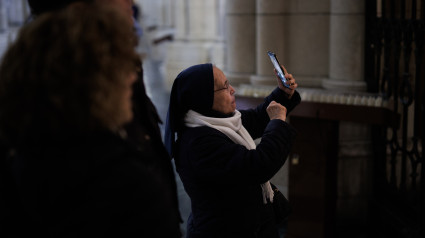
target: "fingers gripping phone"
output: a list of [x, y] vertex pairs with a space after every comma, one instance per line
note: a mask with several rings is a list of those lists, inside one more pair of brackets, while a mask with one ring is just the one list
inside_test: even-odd
[[277, 58], [275, 53], [268, 51], [268, 54], [273, 64], [275, 69], [276, 69], [278, 76], [281, 80], [284, 86], [288, 88], [291, 86], [287, 84], [287, 80], [284, 75], [284, 71], [281, 66]]

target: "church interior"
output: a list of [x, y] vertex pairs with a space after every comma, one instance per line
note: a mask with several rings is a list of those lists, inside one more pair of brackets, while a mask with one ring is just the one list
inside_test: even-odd
[[[185, 0], [133, 0], [138, 12], [136, 20], [142, 30], [137, 49], [143, 61], [146, 88], [161, 117], [165, 121], [171, 84], [179, 72], [191, 65], [210, 62], [221, 68], [236, 91], [237, 109], [253, 107], [276, 87], [273, 67], [266, 52], [271, 51], [277, 54], [280, 62], [297, 81], [302, 102], [289, 116], [288, 120], [298, 131], [297, 140], [285, 164], [272, 180], [290, 201], [292, 208], [285, 238], [343, 238], [384, 237], [423, 238], [425, 233], [425, 138], [425, 0]], [[0, 57], [14, 39], [30, 14], [25, 0], [0, 0]], [[176, 172], [180, 207], [183, 218], [182, 231], [190, 211], [190, 202]]]

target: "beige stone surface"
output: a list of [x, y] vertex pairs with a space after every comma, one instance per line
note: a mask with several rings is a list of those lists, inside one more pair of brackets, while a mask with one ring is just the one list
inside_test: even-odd
[[257, 29], [256, 54], [257, 58], [256, 65], [256, 75], [273, 75], [273, 66], [267, 53], [267, 51], [271, 51], [277, 54], [277, 56], [282, 65], [284, 64], [286, 57], [286, 53], [284, 47], [286, 39], [285, 33], [284, 16], [282, 15], [258, 15], [257, 18]]
[[[226, 0], [226, 14], [244, 14], [248, 13], [250, 14], [255, 12], [256, 10], [256, 0]], [[196, 0], [198, 1], [200, 0]]]
[[281, 14], [284, 12], [285, 2], [286, 1], [278, 0], [266, 0], [268, 1], [261, 0], [257, 0], [256, 3], [256, 10], [258, 14], [267, 14], [265, 15], [274, 14]]
[[181, 13], [185, 13], [185, 9], [184, 0], [175, 0], [176, 2], [174, 10], [174, 15], [176, 16], [174, 20], [175, 20], [175, 39], [178, 40], [182, 40], [187, 38], [187, 34], [188, 34], [186, 27], [186, 21], [187, 15]]
[[215, 4], [217, 0], [204, 1], [194, 0], [189, 0], [190, 7], [188, 11], [189, 11], [189, 30], [188, 34], [190, 39], [197, 40], [208, 40], [215, 39], [218, 34], [218, 26], [217, 28], [218, 20], [217, 9]]
[[251, 14], [244, 14], [242, 15], [228, 15], [226, 21], [227, 19], [227, 28], [228, 30], [226, 34], [227, 38], [226, 39], [227, 48], [226, 52], [227, 66], [228, 71], [236, 73], [254, 73], [255, 71], [256, 60], [255, 59], [255, 39], [256, 35], [255, 28], [255, 15]]
[[288, 17], [288, 22], [284, 24], [288, 25], [288, 30], [284, 36], [288, 38], [287, 54], [283, 63], [294, 75], [300, 75], [313, 78], [319, 78], [328, 77], [329, 65], [329, 15], [294, 15]]
[[331, 0], [331, 11], [332, 13], [345, 14], [350, 14], [357, 13], [364, 14], [365, 12], [365, 6], [364, 1], [354, 0]]
[[332, 15], [331, 18], [330, 51], [330, 79], [334, 80], [357, 81], [363, 80], [364, 74], [364, 15]]
[[284, 4], [285, 13], [286, 12], [293, 14], [297, 14], [304, 13], [302, 14], [311, 13], [329, 13], [330, 5], [331, 0], [286, 0], [281, 2], [285, 3]]
[[210, 45], [202, 43], [188, 42], [175, 42], [168, 46], [168, 53], [167, 58], [165, 62], [165, 67], [166, 71], [165, 75], [166, 87], [170, 89], [175, 78], [181, 71], [190, 66], [197, 64], [210, 62], [211, 58], [209, 53], [211, 49]]
[[[250, 78], [252, 74], [237, 73], [226, 71], [224, 71], [226, 77], [229, 81], [232, 86], [237, 87], [242, 84], [249, 84], [250, 82]], [[236, 90], [236, 94], [238, 92], [237, 88]]]

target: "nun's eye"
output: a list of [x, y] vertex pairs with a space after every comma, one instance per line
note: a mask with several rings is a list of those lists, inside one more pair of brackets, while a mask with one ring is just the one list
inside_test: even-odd
[[216, 90], [213, 91], [215, 92], [223, 90], [228, 89], [229, 89], [229, 83], [226, 79], [224, 87]]

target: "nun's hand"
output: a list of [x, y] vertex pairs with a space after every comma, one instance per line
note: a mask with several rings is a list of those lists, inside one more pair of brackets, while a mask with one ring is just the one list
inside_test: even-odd
[[274, 101], [272, 101], [268, 106], [266, 110], [268, 115], [270, 119], [271, 120], [275, 119], [279, 119], [284, 121], [286, 120], [287, 108], [282, 105]]
[[292, 74], [289, 74], [286, 69], [283, 65], [280, 66], [284, 69], [285, 78], [287, 79], [286, 84], [289, 85], [289, 88], [284, 86], [282, 82], [278, 76], [277, 72], [275, 69], [274, 71], [276, 75], [276, 79], [278, 84], [278, 87], [283, 91], [284, 91], [288, 98], [290, 99], [294, 93], [296, 88], [298, 87], [298, 85], [295, 80]]

